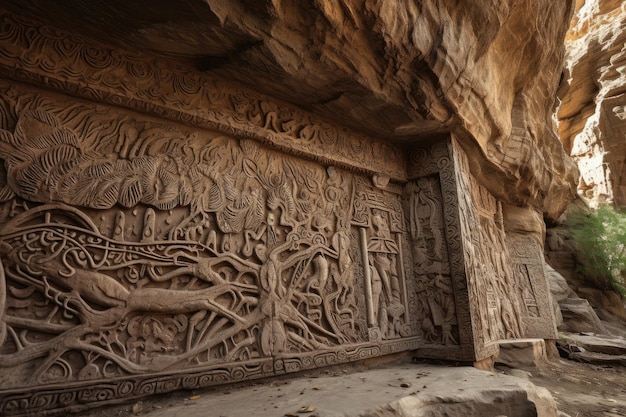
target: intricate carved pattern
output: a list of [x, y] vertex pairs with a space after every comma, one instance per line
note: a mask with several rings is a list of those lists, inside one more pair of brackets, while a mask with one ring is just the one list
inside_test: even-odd
[[44, 85], [95, 101], [121, 105], [196, 126], [220, 130], [240, 138], [249, 137], [319, 160], [372, 173], [382, 173], [392, 178], [404, 179], [406, 163], [401, 151], [392, 145], [357, 134], [345, 128], [339, 129], [316, 117], [283, 103], [279, 105], [267, 98], [260, 98], [219, 80], [180, 65], [147, 57], [137, 53], [111, 49], [73, 35], [8, 14], [0, 9], [0, 75], [10, 78]]
[[[110, 402], [179, 388], [198, 387], [339, 363], [417, 347], [421, 343], [415, 318], [415, 290], [408, 281], [403, 246], [407, 240], [400, 196], [373, 188], [362, 178], [333, 167], [324, 167], [270, 151], [251, 141], [230, 139], [216, 133], [175, 126], [141, 116], [81, 102], [60, 102], [51, 94], [32, 94], [30, 88], [5, 88], [0, 99], [0, 155], [4, 160], [3, 202], [0, 206], [0, 289], [4, 308], [0, 313], [0, 368], [9, 376], [0, 382], [0, 411], [8, 415], [54, 408], [72, 410], [85, 401]], [[365, 270], [375, 270], [379, 277], [377, 322], [368, 324], [366, 302]], [[366, 207], [366, 223], [356, 223], [349, 207], [358, 200]], [[373, 259], [364, 263], [359, 248], [360, 229], [366, 234], [365, 252]]]
[[506, 239], [509, 250], [515, 281], [515, 288], [518, 298], [521, 302], [521, 318], [524, 337], [532, 337], [555, 338], [556, 334], [552, 310], [549, 301], [550, 297], [545, 272], [542, 246], [537, 240], [526, 234], [507, 232]]
[[438, 175], [430, 175], [409, 183], [405, 188], [413, 250], [414, 270], [417, 275], [417, 288], [419, 308], [418, 313], [425, 342], [431, 344], [458, 345], [458, 324], [453, 290], [449, 257], [445, 237], [445, 226], [443, 214], [441, 186]]
[[456, 142], [452, 142], [457, 170], [457, 180], [461, 196], [460, 203], [461, 223], [470, 293], [470, 304], [476, 308], [478, 326], [476, 334], [481, 345], [504, 338], [515, 338], [521, 336], [521, 309], [515, 291], [514, 276], [505, 240], [501, 206], [487, 190], [475, 181], [469, 169], [467, 158]]
[[[437, 142], [429, 146], [422, 146], [412, 149], [410, 156], [409, 177], [418, 179], [409, 182], [404, 189], [405, 210], [410, 227], [413, 252], [413, 266], [418, 284], [418, 307], [421, 331], [426, 344], [419, 349], [419, 354], [424, 356], [470, 360], [487, 356], [492, 353], [476, 342], [473, 336], [477, 331], [469, 296], [465, 268], [464, 242], [461, 231], [458, 181], [451, 139]], [[455, 307], [449, 304], [450, 299], [455, 300]]]
[[411, 323], [409, 306], [416, 304], [410, 301], [406, 268], [407, 264], [402, 260], [405, 253], [402, 246], [404, 226], [400, 196], [378, 190], [371, 186], [361, 177], [355, 180], [353, 203], [352, 224], [358, 228], [365, 285], [365, 294], [367, 306], [367, 319], [370, 339], [392, 339], [414, 334], [415, 325]]

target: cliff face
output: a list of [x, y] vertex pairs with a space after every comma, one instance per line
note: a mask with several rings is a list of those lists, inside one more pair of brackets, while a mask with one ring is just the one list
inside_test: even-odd
[[619, 206], [626, 206], [626, 146], [626, 50], [626, 6], [620, 0], [578, 0], [576, 7], [577, 11], [566, 38], [568, 86], [562, 94], [562, 103], [558, 111], [559, 132], [565, 148], [577, 162], [581, 173], [579, 193], [595, 204], [610, 200]]
[[54, 26], [81, 33], [100, 41], [192, 64], [197, 70], [239, 81], [260, 91], [361, 131], [401, 144], [452, 132], [463, 139], [472, 156], [474, 171], [498, 198], [516, 205], [533, 206], [551, 217], [557, 217], [573, 193], [576, 171], [555, 135], [551, 115], [563, 57], [562, 41], [573, 9], [573, 1], [513, 1], [487, 0], [476, 2], [438, 1], [316, 1], [312, 2], [276, 1], [190, 1], [173, 11], [168, 2], [152, 1], [148, 9], [117, 0], [97, 5], [93, 2], [74, 0], [57, 5], [51, 2], [6, 2], [20, 13], [46, 20], [55, 15]]

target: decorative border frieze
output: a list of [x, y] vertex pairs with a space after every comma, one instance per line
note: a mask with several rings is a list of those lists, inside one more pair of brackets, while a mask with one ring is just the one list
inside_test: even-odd
[[293, 154], [367, 173], [381, 173], [395, 180], [403, 181], [406, 176], [406, 161], [402, 150], [382, 140], [373, 139], [344, 127], [338, 127], [320, 118], [295, 107], [246, 90], [185, 65], [147, 56], [141, 53], [110, 48], [81, 37], [13, 15], [0, 9], [0, 76], [43, 86], [84, 98], [137, 110], [198, 127], [218, 130], [238, 138], [251, 138]]
[[415, 349], [422, 343], [420, 338], [406, 339], [349, 347], [336, 351], [328, 351], [312, 355], [291, 356], [273, 360], [252, 360], [231, 368], [223, 367], [213, 367], [193, 372], [186, 370], [175, 373], [170, 372], [155, 375], [120, 378], [95, 384], [91, 381], [72, 383], [62, 386], [57, 385], [48, 387], [42, 386], [0, 391], [0, 415], [17, 417], [26, 416], [61, 415], [71, 412], [77, 412], [106, 405], [129, 401], [151, 395], [162, 394], [183, 389], [197, 389], [246, 381], [327, 366], [331, 366]]

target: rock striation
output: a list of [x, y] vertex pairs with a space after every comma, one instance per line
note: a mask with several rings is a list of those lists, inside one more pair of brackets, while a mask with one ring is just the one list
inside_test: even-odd
[[566, 38], [567, 55], [565, 84], [561, 94], [562, 101], [558, 111], [559, 133], [565, 148], [576, 161], [580, 170], [579, 193], [594, 205], [604, 202], [612, 202], [619, 206], [626, 206], [626, 86], [626, 48], [626, 8], [620, 0], [578, 0], [576, 6], [576, 12]]

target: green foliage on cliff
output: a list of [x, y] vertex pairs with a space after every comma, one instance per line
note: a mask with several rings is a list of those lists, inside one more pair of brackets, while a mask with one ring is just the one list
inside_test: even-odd
[[603, 205], [589, 213], [581, 211], [571, 213], [568, 217], [567, 225], [570, 232], [580, 249], [581, 272], [601, 289], [613, 289], [621, 293], [623, 297], [626, 296], [626, 213], [615, 209], [609, 205]]

